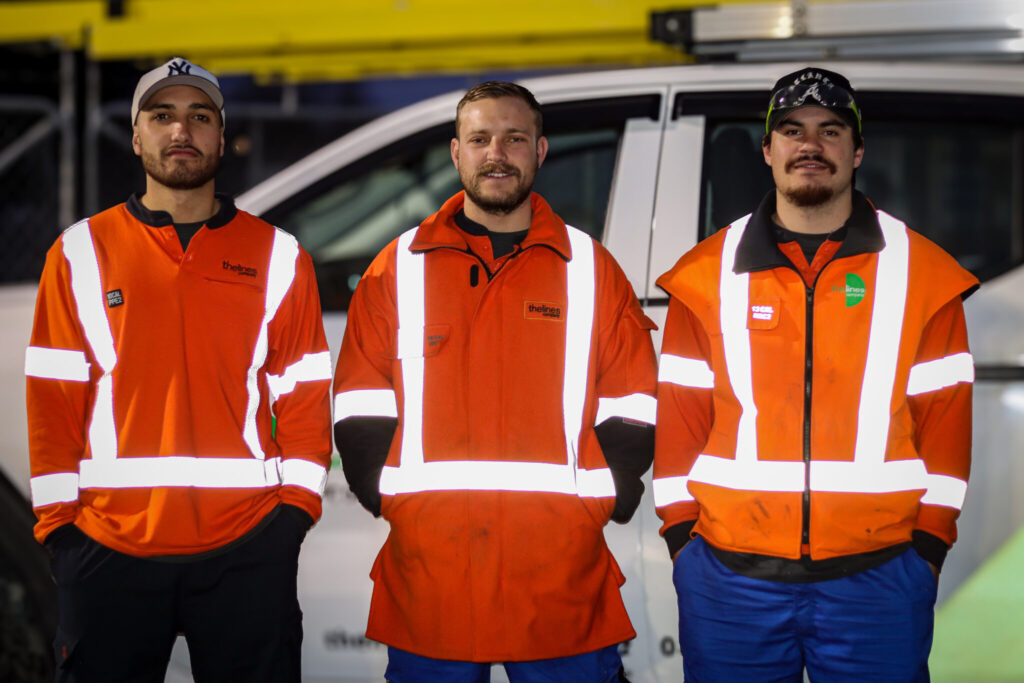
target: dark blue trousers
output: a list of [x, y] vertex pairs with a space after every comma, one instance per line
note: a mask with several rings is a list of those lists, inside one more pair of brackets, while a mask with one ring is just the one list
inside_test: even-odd
[[[619, 676], [622, 665], [617, 646], [613, 645], [596, 651], [573, 656], [542, 660], [504, 663], [504, 667], [511, 683], [612, 683], [626, 679]], [[490, 679], [491, 664], [483, 663], [435, 659], [388, 647], [389, 661], [385, 675], [386, 680], [390, 683], [487, 683]]]
[[936, 584], [929, 565], [912, 549], [881, 566], [845, 578], [802, 584], [774, 582], [740, 576], [722, 565], [709, 550], [705, 541], [697, 536], [677, 555], [672, 577], [678, 594], [681, 648], [686, 683], [718, 683], [727, 681], [802, 682], [804, 668], [814, 682], [928, 682], [927, 661], [932, 639]]

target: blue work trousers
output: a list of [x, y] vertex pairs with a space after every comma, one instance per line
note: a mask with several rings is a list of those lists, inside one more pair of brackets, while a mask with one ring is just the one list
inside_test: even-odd
[[[505, 670], [511, 683], [613, 683], [627, 680], [619, 675], [623, 664], [617, 646], [613, 645], [593, 652], [551, 659], [504, 663]], [[483, 663], [435, 659], [414, 654], [400, 649], [388, 647], [389, 662], [384, 676], [389, 683], [489, 683], [491, 663]]]
[[802, 683], [805, 667], [811, 681], [834, 683], [862, 681], [918, 683], [929, 681], [927, 662], [932, 640], [936, 582], [927, 562], [912, 549], [880, 566], [848, 577], [809, 583], [784, 583], [744, 577], [725, 567], [710, 551], [705, 541], [699, 536], [686, 545], [675, 560], [673, 576], [679, 603], [680, 641], [686, 683], [718, 683], [728, 681], [744, 681]]

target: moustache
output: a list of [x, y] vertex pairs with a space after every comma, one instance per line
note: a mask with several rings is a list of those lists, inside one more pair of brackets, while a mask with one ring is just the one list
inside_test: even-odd
[[834, 174], [837, 170], [835, 164], [826, 159], [822, 156], [818, 154], [811, 154], [809, 155], [804, 155], [796, 159], [787, 162], [786, 167], [786, 171], [790, 171], [794, 168], [796, 164], [802, 163], [807, 161], [811, 161], [819, 163], [827, 167], [830, 172]]
[[481, 166], [477, 171], [476, 175], [481, 176], [496, 172], [518, 177], [520, 176], [520, 172], [516, 167], [498, 163], [489, 163]]

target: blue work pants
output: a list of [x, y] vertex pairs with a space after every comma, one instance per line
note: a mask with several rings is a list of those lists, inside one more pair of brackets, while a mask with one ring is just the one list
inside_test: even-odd
[[927, 661], [932, 639], [936, 582], [927, 562], [911, 549], [881, 566], [846, 577], [810, 583], [784, 583], [744, 577], [725, 567], [711, 552], [703, 539], [698, 537], [688, 543], [675, 559], [673, 577], [679, 603], [680, 641], [686, 683], [719, 683], [725, 681], [744, 681], [802, 683], [805, 667], [811, 681], [833, 683], [870, 681], [877, 682], [928, 682]]

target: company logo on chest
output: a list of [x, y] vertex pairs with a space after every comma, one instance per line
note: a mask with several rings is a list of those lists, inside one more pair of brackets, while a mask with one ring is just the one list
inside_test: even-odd
[[534, 301], [524, 301], [524, 317], [529, 320], [539, 320], [560, 321], [564, 321], [564, 306], [558, 303]]

